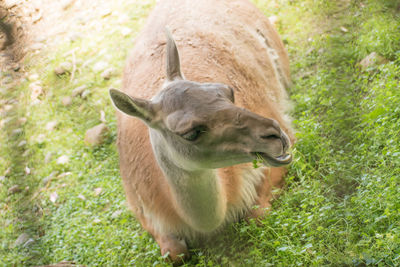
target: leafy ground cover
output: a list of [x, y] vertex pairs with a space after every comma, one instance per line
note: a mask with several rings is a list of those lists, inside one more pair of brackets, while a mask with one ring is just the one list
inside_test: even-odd
[[[254, 1], [267, 16], [277, 15], [277, 26], [291, 57], [293, 85], [289, 92], [295, 105], [293, 115], [298, 140], [295, 146], [295, 159], [287, 177], [287, 186], [279, 199], [275, 201], [271, 212], [258, 226], [254, 222], [234, 224], [202, 248], [193, 249], [188, 266], [394, 266], [400, 265], [400, 8], [398, 0], [329, 1], [317, 0]], [[159, 254], [159, 248], [148, 233], [144, 232], [127, 209], [118, 171], [118, 158], [115, 145], [116, 131], [114, 112], [107, 95], [108, 88], [120, 86], [120, 73], [134, 36], [140, 28], [154, 1], [140, 1], [123, 7], [131, 19], [121, 25], [132, 29], [132, 34], [124, 37], [116, 33], [120, 24], [112, 15], [101, 31], [88, 33], [77, 40], [26, 58], [28, 78], [12, 90], [1, 90], [1, 99], [15, 100], [2, 103], [2, 116], [0, 162], [0, 260], [4, 266], [24, 266], [46, 264], [67, 260], [90, 266], [159, 266], [168, 265]], [[83, 141], [85, 131], [100, 122], [102, 110], [109, 130], [105, 143], [96, 147], [86, 146]], [[72, 61], [76, 57], [76, 72], [73, 78], [69, 75], [55, 76], [54, 69], [67, 59]], [[70, 106], [64, 106], [60, 100], [81, 85], [87, 85], [86, 97], [76, 97]], [[97, 62], [105, 62], [116, 69], [118, 73], [105, 81], [95, 66]], [[31, 74], [37, 74], [43, 89], [38, 102], [32, 103], [30, 86], [36, 78]], [[373, 51], [386, 59], [362, 68], [359, 62]], [[26, 233], [25, 242], [18, 245], [17, 238]], [[10, 188], [16, 185], [20, 189], [10, 194]], [[54, 121], [55, 127], [47, 126]]]

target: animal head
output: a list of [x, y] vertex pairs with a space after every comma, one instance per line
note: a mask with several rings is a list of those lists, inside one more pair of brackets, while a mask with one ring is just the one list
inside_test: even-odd
[[167, 30], [167, 79], [161, 91], [150, 100], [136, 98], [114, 89], [110, 89], [110, 96], [116, 108], [125, 114], [142, 119], [151, 129], [150, 134], [153, 147], [164, 150], [163, 154], [182, 168], [198, 169], [211, 168], [219, 168], [252, 161], [256, 159], [270, 166], [279, 166], [289, 164], [292, 158], [287, 152], [290, 145], [289, 139], [275, 120], [260, 116], [246, 109], [236, 106], [233, 88], [221, 83], [199, 83], [191, 81], [185, 79], [180, 70], [179, 54], [171, 34]]

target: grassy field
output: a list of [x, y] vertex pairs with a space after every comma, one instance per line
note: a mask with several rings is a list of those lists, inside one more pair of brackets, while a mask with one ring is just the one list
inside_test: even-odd
[[[400, 3], [396, 0], [357, 0], [353, 1], [291, 0], [262, 1], [254, 1], [267, 16], [277, 15], [279, 19], [277, 26], [290, 54], [293, 84], [289, 92], [295, 105], [293, 112], [298, 141], [295, 147], [295, 160], [290, 167], [286, 188], [280, 199], [274, 202], [273, 211], [259, 226], [252, 222], [234, 224], [214, 240], [202, 248], [192, 249], [192, 257], [186, 266], [400, 266]], [[89, 32], [75, 41], [26, 59], [29, 79], [15, 88], [0, 91], [0, 97], [13, 107], [1, 114], [2, 126], [0, 130], [0, 266], [27, 266], [54, 263], [66, 260], [90, 266], [161, 266], [168, 265], [160, 255], [158, 246], [128, 211], [119, 175], [114, 111], [108, 98], [108, 87], [120, 88], [121, 71], [134, 36], [140, 29], [154, 1], [126, 4], [124, 9], [131, 19], [123, 25], [112, 15], [101, 31]], [[86, 130], [100, 123], [102, 111], [109, 130], [106, 140], [101, 146], [93, 147], [86, 146], [83, 140]], [[54, 70], [61, 62], [73, 60], [75, 56], [77, 69], [71, 82], [71, 75], [55, 76]], [[60, 100], [82, 84], [88, 86], [84, 97], [74, 97], [71, 106], [64, 106]], [[99, 62], [105, 62], [117, 71], [110, 80], [104, 80], [95, 66]], [[358, 63], [373, 51], [387, 59], [364, 68]], [[43, 91], [38, 101], [32, 101], [30, 85], [36, 78], [34, 74], [38, 75]], [[124, 37], [117, 32], [122, 27], [130, 27], [132, 34]], [[27, 234], [23, 244], [15, 243], [20, 234]], [[16, 184], [21, 191], [10, 193], [9, 189]], [[48, 122], [55, 122], [52, 128]]]

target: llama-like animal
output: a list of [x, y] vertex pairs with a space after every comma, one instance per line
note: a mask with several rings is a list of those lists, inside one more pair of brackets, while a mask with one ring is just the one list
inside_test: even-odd
[[[136, 39], [134, 48], [125, 67], [122, 92], [111, 88], [110, 93], [113, 102], [118, 111], [118, 144], [121, 174], [127, 199], [130, 207], [144, 228], [150, 232], [160, 246], [162, 255], [168, 252], [172, 261], [179, 261], [179, 254], [188, 255], [186, 241], [217, 233], [226, 224], [241, 218], [262, 216], [270, 205], [273, 187], [281, 187], [285, 173], [284, 165], [291, 163], [292, 157], [287, 151], [294, 139], [287, 113], [288, 109], [286, 88], [290, 82], [288, 57], [281, 40], [265, 16], [247, 0], [163, 0], [158, 2], [145, 27]], [[263, 167], [256, 168], [252, 165], [253, 160], [263, 161]]]

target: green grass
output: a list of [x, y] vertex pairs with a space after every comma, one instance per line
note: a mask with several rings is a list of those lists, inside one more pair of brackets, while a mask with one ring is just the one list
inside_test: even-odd
[[[295, 147], [295, 160], [290, 169], [284, 194], [274, 203], [272, 212], [258, 225], [244, 222], [232, 225], [211, 242], [193, 250], [188, 266], [400, 266], [400, 21], [399, 2], [394, 0], [334, 1], [312, 0], [255, 2], [267, 16], [279, 15], [278, 29], [290, 53], [293, 85], [289, 92], [295, 105], [293, 114], [298, 140]], [[28, 80], [13, 90], [2, 91], [0, 98], [18, 100], [7, 116], [12, 120], [1, 129], [0, 176], [10, 167], [0, 189], [0, 265], [19, 266], [46, 264], [68, 260], [91, 266], [151, 266], [168, 265], [159, 254], [159, 248], [149, 234], [145, 232], [127, 209], [118, 169], [118, 157], [115, 146], [116, 130], [114, 111], [108, 98], [107, 91], [109, 87], [119, 87], [121, 70], [132, 42], [132, 36], [124, 38], [114, 33], [117, 18], [111, 17], [101, 33], [97, 32], [85, 35], [82, 39], [47, 52], [45, 56], [33, 56], [27, 60], [28, 73], [38, 73], [44, 89], [40, 104], [31, 105]], [[110, 129], [105, 144], [94, 148], [84, 146], [83, 139], [85, 131], [100, 122], [100, 110], [105, 112], [107, 125]], [[137, 33], [155, 1], [144, 4], [128, 4], [125, 8], [131, 19], [125, 25]], [[70, 83], [70, 76], [56, 77], [53, 72], [54, 67], [72, 57], [68, 52], [74, 49], [77, 60], [76, 82]], [[105, 61], [118, 70], [118, 75], [106, 82], [89, 66], [98, 61]], [[83, 83], [91, 92], [87, 99], [76, 98], [71, 106], [65, 108], [61, 103], [61, 98]], [[357, 64], [372, 51], [388, 59], [388, 63], [362, 70]], [[12, 245], [20, 233], [28, 233], [34, 242], [25, 247]], [[9, 196], [8, 188], [17, 183], [23, 191]], [[44, 130], [46, 123], [54, 120], [59, 123], [52, 132]], [[70, 161], [65, 164], [57, 164], [57, 158], [66, 154]], [[50, 201], [50, 195], [56, 191], [58, 195], [56, 202]], [[20, 125], [17, 117], [27, 117], [27, 123]], [[100, 195], [95, 194], [95, 188], [103, 188]], [[42, 182], [48, 176], [54, 177], [47, 183]], [[23, 140], [28, 141], [25, 146], [17, 146]], [[11, 134], [18, 127], [23, 132]], [[43, 158], [52, 155], [47, 163]], [[32, 171], [26, 175], [26, 166]]]

